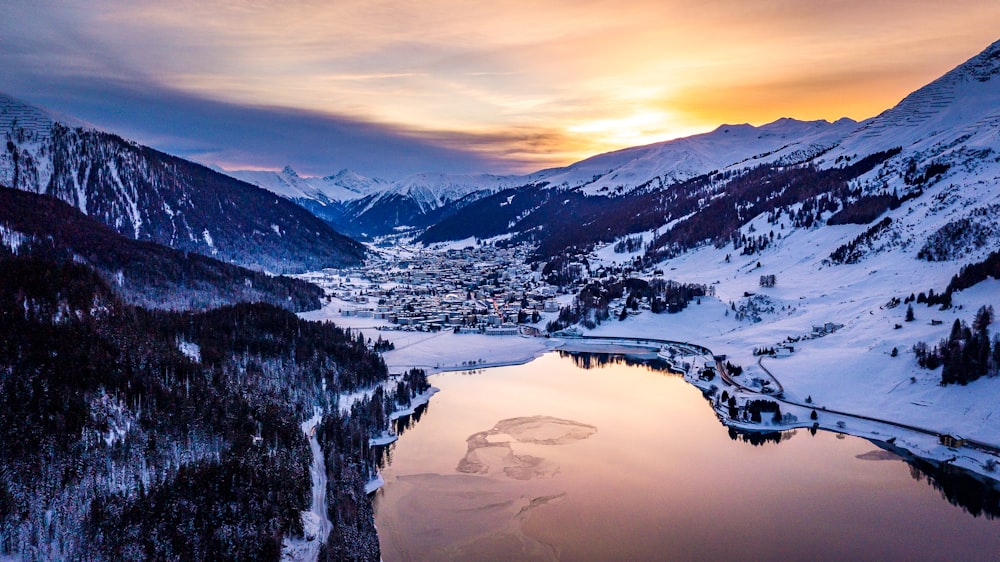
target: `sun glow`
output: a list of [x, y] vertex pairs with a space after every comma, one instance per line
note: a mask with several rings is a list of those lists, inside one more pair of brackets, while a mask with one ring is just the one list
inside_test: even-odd
[[693, 133], [698, 131], [698, 127], [678, 127], [676, 119], [664, 111], [647, 110], [624, 116], [593, 120], [569, 126], [566, 131], [571, 134], [581, 135], [600, 140], [609, 150], [624, 146], [633, 146], [647, 144]]
[[[84, 8], [7, 6], [7, 23], [0, 22], [0, 36], [22, 47], [25, 68], [44, 68], [47, 75], [84, 73], [101, 79], [246, 106], [313, 112], [375, 125], [460, 151], [492, 155], [517, 172], [564, 164], [585, 155], [707, 131], [725, 122], [760, 124], [782, 117], [806, 119], [868, 118], [882, 111], [995, 40], [1000, 24], [1000, 3], [964, 0], [945, 3], [913, 0], [815, 2], [807, 0], [720, 1], [694, 4], [677, 0], [635, 0], [624, 4], [607, 0], [502, 0], [486, 3], [440, 0], [415, 3], [381, 0], [259, 2], [179, 0], [138, 0], [128, 3], [94, 0]], [[37, 39], [68, 36], [65, 44]]]

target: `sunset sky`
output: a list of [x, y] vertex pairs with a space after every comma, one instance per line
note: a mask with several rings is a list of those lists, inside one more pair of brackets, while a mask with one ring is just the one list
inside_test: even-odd
[[171, 152], [228, 168], [279, 168], [288, 163], [309, 175], [328, 174], [346, 167], [389, 178], [420, 170], [522, 172], [566, 164], [600, 152], [708, 131], [723, 123], [765, 123], [784, 116], [806, 119], [870, 118], [900, 99], [1000, 39], [1000, 2], [896, 0], [543, 1], [537, 0], [306, 1], [90, 0], [86, 2], [0, 0], [0, 91]]

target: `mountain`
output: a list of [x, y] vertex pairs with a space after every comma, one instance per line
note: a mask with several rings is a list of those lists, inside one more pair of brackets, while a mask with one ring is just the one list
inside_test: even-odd
[[[656, 261], [710, 242], [718, 246], [749, 235], [746, 228], [756, 216], [767, 215], [770, 223], [808, 229], [821, 225], [868, 224], [889, 211], [898, 216], [878, 237], [895, 241], [868, 244], [883, 249], [898, 245], [934, 259], [980, 254], [1000, 241], [1000, 227], [992, 217], [1000, 209], [995, 179], [1000, 177], [1000, 41], [877, 116], [860, 123], [849, 120], [804, 122], [785, 118], [760, 127], [723, 125], [711, 133], [600, 155], [561, 169], [545, 170], [528, 176], [529, 185], [489, 196], [429, 227], [418, 240], [429, 243], [473, 237], [486, 238], [502, 235], [538, 244], [540, 258], [549, 258], [569, 248], [583, 249], [645, 233], [648, 260]], [[946, 250], [948, 240], [971, 239], [974, 245]], [[505, 220], [481, 220], [483, 216], [501, 217]]]
[[130, 304], [159, 309], [201, 309], [242, 302], [267, 302], [296, 312], [319, 308], [323, 292], [319, 287], [298, 279], [264, 274], [193, 253], [172, 249], [155, 243], [128, 238], [65, 203], [54, 198], [0, 186], [0, 253], [8, 252], [20, 256], [44, 257], [57, 263], [84, 263], [93, 267], [122, 300]]
[[936, 146], [941, 147], [957, 141], [956, 145], [971, 146], [981, 145], [995, 147], [995, 133], [1000, 117], [1000, 87], [996, 84], [1000, 73], [1000, 40], [943, 76], [907, 96], [895, 106], [871, 119], [841, 143], [840, 147], [828, 155], [826, 160], [843, 155], [869, 153], [895, 146], [901, 146], [922, 157]]
[[713, 171], [720, 171], [767, 163], [794, 163], [806, 161], [830, 149], [858, 127], [855, 121], [845, 118], [832, 123], [825, 121], [802, 121], [784, 118], [757, 128], [748, 124], [720, 126], [712, 132], [674, 140], [602, 154], [562, 168], [541, 171], [527, 177], [529, 183], [546, 182], [553, 187], [579, 190], [586, 195], [620, 195], [643, 187], [664, 188]]
[[7, 142], [0, 154], [0, 183], [17, 189], [53, 196], [70, 204], [128, 237], [160, 243], [180, 250], [196, 252], [236, 264], [280, 272], [298, 272], [360, 263], [364, 250], [358, 243], [340, 234], [302, 208], [274, 194], [201, 166], [101, 131], [80, 127], [72, 128], [51, 118], [47, 113], [0, 94], [0, 128]]
[[422, 229], [479, 198], [503, 188], [524, 184], [522, 176], [509, 176], [426, 173], [415, 174], [394, 182], [366, 177], [346, 169], [327, 177], [302, 177], [287, 165], [281, 172], [240, 170], [223, 172], [282, 196], [304, 207], [339, 231], [358, 237], [365, 238], [389, 234], [402, 229]]
[[[781, 119], [759, 127], [748, 125], [724, 125], [709, 133], [599, 155], [564, 168], [545, 170], [520, 178], [521, 187], [489, 196], [431, 226], [417, 239], [427, 243], [470, 237], [486, 238], [506, 234], [515, 234], [541, 242], [545, 253], [556, 235], [571, 245], [614, 239], [630, 232], [653, 229], [694, 211], [690, 199], [708, 182], [717, 184], [741, 171], [762, 166], [787, 166], [805, 162], [832, 149], [859, 126], [850, 119], [805, 122], [791, 119]], [[505, 217], [505, 221], [483, 220], [484, 216]]]
[[396, 182], [385, 182], [364, 178], [349, 184], [341, 179], [336, 182], [337, 190], [324, 187], [331, 178], [301, 178], [288, 166], [281, 172], [236, 171], [227, 173], [295, 201], [343, 232], [362, 237], [385, 235], [403, 229], [423, 229], [456, 215], [466, 206], [500, 191], [527, 186], [574, 190], [586, 195], [620, 196], [642, 188], [661, 188], [713, 171], [753, 164], [776, 162], [792, 163], [807, 160], [830, 149], [857, 127], [858, 123], [846, 118], [833, 123], [822, 121], [805, 122], [786, 118], [757, 128], [749, 125], [723, 125], [710, 133], [599, 155], [566, 167], [544, 170], [528, 175], [472, 175], [429, 173], [414, 174]]
[[334, 175], [323, 177], [302, 177], [289, 165], [279, 172], [243, 170], [220, 172], [275, 193], [293, 201], [300, 202], [311, 200], [323, 205], [353, 200], [386, 189], [390, 184], [384, 180], [376, 178], [369, 178], [347, 169], [342, 170]]

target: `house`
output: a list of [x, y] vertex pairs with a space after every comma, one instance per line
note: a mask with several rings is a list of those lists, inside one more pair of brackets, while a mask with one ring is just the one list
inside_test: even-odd
[[943, 445], [950, 448], [960, 448], [966, 446], [966, 439], [959, 436], [947, 434], [939, 434], [939, 442]]
[[519, 335], [519, 328], [515, 325], [504, 324], [504, 325], [497, 327], [487, 327], [485, 330], [485, 334], [491, 336]]

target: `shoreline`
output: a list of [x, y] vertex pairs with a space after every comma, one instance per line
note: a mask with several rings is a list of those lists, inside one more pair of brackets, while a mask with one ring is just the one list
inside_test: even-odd
[[[951, 448], [940, 443], [939, 436], [945, 433], [930, 435], [930, 430], [917, 431], [899, 427], [905, 424], [891, 420], [880, 420], [858, 414], [828, 410], [820, 405], [805, 405], [785, 400], [764, 392], [755, 392], [745, 387], [733, 387], [721, 380], [703, 381], [693, 373], [693, 364], [683, 374], [684, 380], [704, 393], [716, 388], [714, 396], [726, 390], [741, 398], [744, 403], [750, 400], [767, 400], [781, 403], [783, 413], [790, 414], [795, 418], [786, 423], [748, 422], [730, 418], [724, 408], [710, 396], [705, 395], [722, 426], [743, 431], [762, 433], [789, 431], [799, 429], [814, 429], [848, 435], [891, 446], [925, 461], [956, 466], [989, 480], [1000, 482], [1000, 472], [995, 471], [1000, 462], [1000, 456], [969, 447]], [[706, 353], [699, 356], [711, 358], [711, 350], [700, 344], [640, 337], [615, 336], [609, 337], [580, 336], [571, 338], [546, 338], [547, 345], [527, 355], [505, 361], [486, 361], [472, 365], [438, 365], [434, 366], [408, 365], [427, 369], [428, 376], [443, 373], [521, 365], [526, 364], [549, 352], [556, 351], [624, 354], [657, 351], [657, 346], [676, 344], [690, 348], [695, 347]], [[808, 417], [814, 409], [819, 419], [813, 420]], [[423, 403], [430, 401], [431, 392]]]

